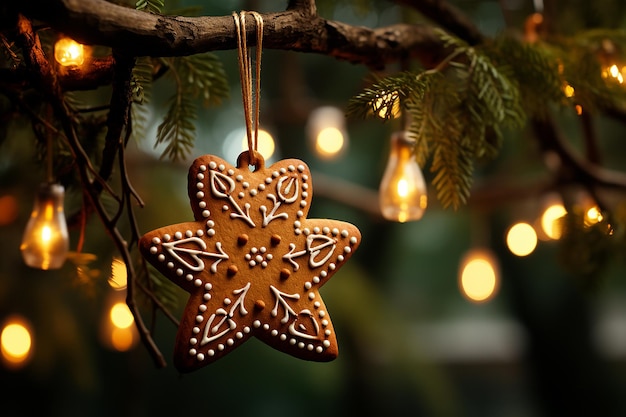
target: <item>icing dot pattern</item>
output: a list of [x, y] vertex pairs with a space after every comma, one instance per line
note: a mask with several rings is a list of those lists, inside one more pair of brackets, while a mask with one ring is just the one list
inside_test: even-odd
[[148, 233], [141, 239], [140, 246], [143, 255], [168, 278], [191, 294], [179, 328], [175, 351], [175, 366], [184, 372], [197, 369], [220, 358], [252, 336], [258, 337], [271, 346], [297, 357], [310, 360], [332, 360], [337, 351], [335, 334], [318, 289], [347, 261], [360, 242], [360, 234], [354, 226], [335, 220], [313, 220], [305, 218], [310, 207], [311, 191], [307, 167], [298, 160], [281, 161], [268, 169], [234, 168], [218, 157], [207, 155], [196, 160], [190, 170], [190, 198], [195, 221], [161, 228]]

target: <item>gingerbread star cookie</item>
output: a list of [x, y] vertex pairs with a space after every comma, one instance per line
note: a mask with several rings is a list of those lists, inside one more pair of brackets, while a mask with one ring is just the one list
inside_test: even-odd
[[329, 314], [318, 291], [352, 255], [360, 243], [361, 235], [354, 225], [341, 221], [325, 219], [306, 219], [313, 195], [310, 172], [306, 164], [296, 159], [282, 160], [265, 169], [260, 153], [253, 171], [249, 168], [251, 152], [240, 154], [236, 168], [214, 155], [205, 155], [196, 159], [189, 170], [188, 190], [195, 221], [166, 226], [147, 233], [139, 240], [142, 255], [165, 276], [190, 294], [177, 334], [174, 352], [174, 364], [180, 372], [189, 372], [204, 367], [227, 354], [253, 336], [281, 351], [302, 359], [314, 361], [330, 361], [337, 357], [338, 349], [336, 337]]

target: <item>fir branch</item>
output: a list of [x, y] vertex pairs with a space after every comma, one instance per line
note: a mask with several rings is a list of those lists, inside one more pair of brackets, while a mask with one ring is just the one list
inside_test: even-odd
[[162, 10], [165, 6], [164, 0], [138, 0], [136, 4], [136, 9], [144, 11], [155, 14], [161, 14]]
[[469, 46], [466, 42], [439, 31], [442, 42], [452, 52], [434, 68], [417, 74], [403, 73], [387, 77], [352, 99], [348, 107], [348, 113], [363, 116], [374, 114], [390, 117], [395, 100], [385, 98], [398, 96], [405, 110], [410, 116], [409, 133], [416, 138], [415, 150], [417, 163], [423, 168], [432, 156], [431, 170], [435, 175], [432, 181], [442, 206], [458, 208], [467, 201], [470, 192], [475, 161], [496, 156], [502, 143], [501, 130], [506, 127], [521, 127], [525, 122], [526, 118], [517, 83], [506, 65], [498, 66], [480, 49]]
[[167, 158], [176, 161], [184, 159], [193, 147], [195, 140], [195, 121], [197, 113], [195, 104], [191, 98], [183, 93], [185, 91], [179, 88], [175, 94], [170, 98], [168, 111], [164, 118], [163, 122], [158, 126], [155, 147], [161, 144], [167, 144], [160, 158]]
[[161, 60], [169, 69], [168, 74], [175, 82], [175, 92], [169, 100], [169, 109], [158, 129], [155, 147], [161, 144], [167, 144], [161, 157], [177, 161], [185, 158], [194, 145], [195, 122], [197, 115], [196, 99], [201, 99], [206, 106], [219, 103], [222, 99], [228, 96], [229, 90], [225, 73], [220, 61], [212, 54], [207, 53], [192, 56], [169, 58]]

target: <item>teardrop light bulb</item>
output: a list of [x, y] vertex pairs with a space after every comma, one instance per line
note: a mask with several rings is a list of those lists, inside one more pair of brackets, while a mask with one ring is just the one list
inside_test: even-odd
[[389, 220], [402, 222], [420, 220], [427, 206], [427, 192], [423, 174], [415, 159], [414, 146], [415, 142], [408, 135], [406, 131], [392, 134], [390, 153], [388, 161], [379, 189], [379, 203], [383, 217]]
[[56, 61], [63, 66], [70, 66], [74, 65], [78, 66], [83, 64], [85, 58], [84, 45], [81, 44], [68, 37], [64, 37], [55, 42], [54, 54]]
[[45, 270], [60, 268], [65, 262], [69, 248], [69, 236], [64, 211], [64, 187], [59, 184], [45, 183], [40, 185], [39, 189], [36, 195], [35, 204], [23, 235], [22, 242], [20, 248], [24, 261], [28, 266]]

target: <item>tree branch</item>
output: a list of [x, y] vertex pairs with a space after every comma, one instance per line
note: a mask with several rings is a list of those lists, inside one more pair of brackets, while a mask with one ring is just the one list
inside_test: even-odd
[[[16, 5], [18, 10], [31, 18], [40, 20], [83, 43], [117, 48], [132, 56], [151, 56], [156, 57], [189, 55], [210, 51], [236, 49], [236, 33], [232, 16], [205, 17], [162, 16], [135, 10], [100, 0], [25, 0]], [[372, 29], [324, 19], [316, 15], [314, 3], [303, 1], [292, 1], [287, 11], [263, 14], [264, 24], [264, 48], [317, 53], [380, 69], [387, 63], [409, 56], [430, 61], [432, 53], [442, 48], [441, 41], [430, 26], [401, 24]], [[255, 24], [251, 20], [249, 30]]]

